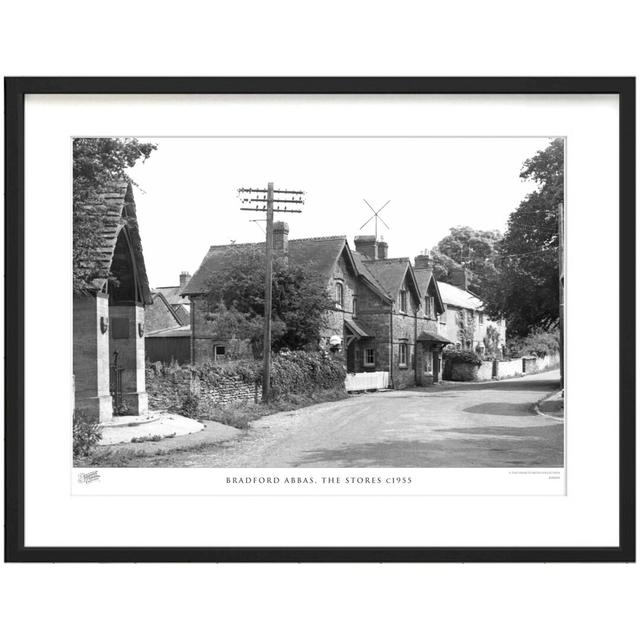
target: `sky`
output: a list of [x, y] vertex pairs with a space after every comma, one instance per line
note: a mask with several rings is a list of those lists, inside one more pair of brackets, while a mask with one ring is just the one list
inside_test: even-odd
[[148, 160], [129, 170], [130, 177], [139, 184], [134, 191], [147, 271], [151, 287], [178, 285], [180, 271], [195, 273], [210, 245], [264, 241], [264, 224], [250, 221], [265, 216], [241, 210], [237, 192], [238, 187], [264, 188], [272, 180], [276, 189], [297, 189], [306, 193], [302, 212], [274, 216], [289, 223], [291, 239], [344, 234], [353, 248], [353, 236], [374, 233], [373, 221], [361, 228], [373, 214], [365, 199], [377, 210], [389, 201], [380, 215], [389, 228], [379, 222], [378, 233], [389, 244], [389, 257], [412, 257], [431, 248], [455, 226], [463, 225], [485, 230], [504, 230], [509, 214], [536, 185], [518, 178], [524, 161], [549, 144], [551, 138], [363, 138], [203, 137], [199, 138], [139, 138], [158, 145]]

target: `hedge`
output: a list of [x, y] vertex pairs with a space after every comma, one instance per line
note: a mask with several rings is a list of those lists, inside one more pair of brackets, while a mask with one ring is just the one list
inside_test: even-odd
[[483, 361], [481, 357], [476, 352], [469, 350], [444, 350], [443, 355], [444, 359], [453, 363], [465, 363], [477, 365], [481, 365]]

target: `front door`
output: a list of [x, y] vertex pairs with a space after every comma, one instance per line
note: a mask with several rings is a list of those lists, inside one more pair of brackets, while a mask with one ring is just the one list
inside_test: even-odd
[[433, 382], [440, 382], [440, 361], [439, 352], [433, 352], [432, 354]]
[[347, 373], [355, 373], [356, 371], [355, 365], [356, 361], [355, 354], [355, 346], [356, 340], [351, 340], [347, 348]]

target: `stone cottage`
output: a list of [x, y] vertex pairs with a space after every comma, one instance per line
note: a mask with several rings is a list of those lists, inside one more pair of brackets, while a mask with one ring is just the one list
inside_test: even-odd
[[469, 279], [466, 270], [462, 269], [454, 274], [454, 284], [440, 282], [439, 287], [446, 310], [440, 320], [440, 333], [448, 339], [456, 348], [474, 350], [481, 354], [491, 347], [499, 351], [504, 350], [506, 343], [506, 323], [501, 319], [491, 319], [485, 311], [483, 302], [480, 298], [469, 291]]
[[[426, 384], [439, 379], [440, 351], [449, 341], [438, 333], [437, 317], [445, 311], [437, 284], [430, 269], [415, 269], [408, 258], [387, 258], [387, 243], [370, 236], [355, 237], [355, 251], [350, 248], [345, 235], [289, 240], [289, 226], [284, 222], [274, 222], [274, 251], [283, 256], [292, 264], [309, 265], [324, 278], [334, 306], [326, 310], [326, 323], [318, 347], [338, 350], [349, 373], [388, 371], [390, 385], [399, 388], [415, 384]], [[210, 248], [201, 265], [183, 292], [191, 300], [192, 362], [197, 363], [226, 356], [229, 345], [214, 334], [206, 316], [210, 313], [206, 297], [211, 279], [221, 272], [228, 252], [247, 245], [215, 245]]]
[[99, 229], [100, 244], [93, 249], [94, 255], [86, 257], [98, 263], [98, 274], [91, 282], [87, 282], [83, 293], [73, 295], [73, 363], [75, 408], [89, 418], [103, 423], [113, 416], [114, 395], [117, 399], [118, 409], [124, 413], [135, 415], [147, 413], [147, 395], [145, 391], [145, 306], [153, 304], [147, 277], [131, 183], [127, 181], [113, 185], [94, 200], [81, 205], [85, 215], [94, 217]]

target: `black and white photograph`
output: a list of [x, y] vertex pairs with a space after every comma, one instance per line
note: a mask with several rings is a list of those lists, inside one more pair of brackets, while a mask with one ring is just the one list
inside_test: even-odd
[[78, 468], [136, 467], [421, 469], [426, 468], [507, 468], [563, 470], [566, 454], [563, 375], [564, 251], [565, 201], [565, 137], [550, 136], [360, 136], [76, 137], [72, 140], [73, 220], [73, 465]]

